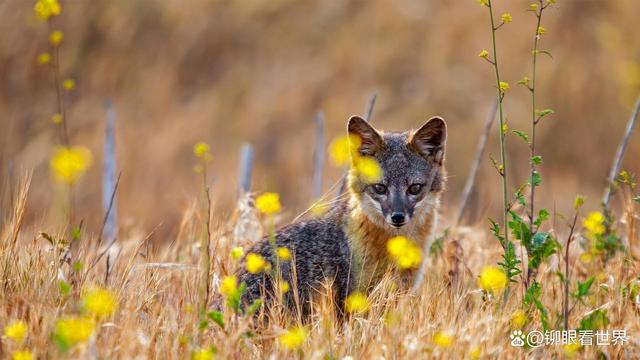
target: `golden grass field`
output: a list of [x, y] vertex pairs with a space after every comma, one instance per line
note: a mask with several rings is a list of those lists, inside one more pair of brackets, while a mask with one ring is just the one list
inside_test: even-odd
[[[505, 359], [520, 358], [631, 359], [640, 358], [639, 198], [634, 173], [640, 172], [638, 127], [631, 130], [625, 154], [612, 185], [612, 201], [605, 210], [600, 199], [640, 89], [640, 39], [636, 34], [637, 0], [501, 0], [251, 1], [122, 1], [6, 0], [0, 3], [0, 175], [0, 359], [210, 359], [215, 358], [394, 359]], [[390, 270], [343, 319], [336, 315], [329, 284], [319, 292], [309, 320], [276, 304], [251, 317], [225, 303], [239, 290], [228, 279], [240, 264], [236, 255], [261, 237], [297, 219], [319, 216], [334, 203], [345, 164], [336, 165], [335, 140], [344, 136], [348, 116], [362, 113], [374, 92], [373, 125], [390, 130], [412, 129], [432, 115], [442, 115], [449, 123], [445, 166], [448, 174], [434, 252], [420, 255], [429, 262], [426, 278], [414, 294], [399, 286], [396, 272]], [[527, 282], [526, 270], [535, 250], [518, 237], [515, 225], [509, 233], [522, 274], [513, 274], [513, 283], [505, 284], [503, 244], [490, 229], [489, 217], [499, 223], [504, 237], [500, 134], [505, 137], [506, 189], [510, 209], [532, 227], [527, 218], [533, 188], [541, 244], [553, 244]], [[624, 344], [512, 346], [512, 334], [549, 330], [626, 331]], [[457, 222], [463, 190], [495, 93], [503, 94], [504, 128], [494, 121], [464, 217]], [[255, 152], [250, 192], [239, 191], [241, 146], [250, 142]], [[532, 42], [537, 32], [543, 54], [538, 54], [534, 109], [529, 91], [516, 83], [525, 75], [531, 78]], [[320, 168], [319, 199], [312, 181], [316, 148], [328, 159]], [[255, 205], [255, 199], [270, 191], [279, 194], [277, 210]], [[553, 108], [538, 125], [536, 139], [531, 141], [532, 110]], [[324, 137], [317, 147], [314, 115], [324, 112]], [[526, 185], [532, 169], [541, 174], [542, 184]], [[502, 25], [495, 31], [489, 27], [488, 8]], [[536, 27], [536, 11], [546, 5], [541, 30]], [[496, 83], [496, 69], [510, 86]], [[114, 119], [115, 131], [106, 130], [106, 119]], [[511, 130], [527, 131], [525, 142]], [[541, 155], [541, 164], [533, 165], [532, 155]], [[520, 199], [515, 189], [525, 183]]]

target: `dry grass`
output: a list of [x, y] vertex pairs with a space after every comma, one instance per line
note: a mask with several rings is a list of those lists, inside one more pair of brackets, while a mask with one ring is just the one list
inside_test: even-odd
[[[370, 293], [371, 308], [366, 314], [348, 317], [344, 322], [338, 321], [329, 303], [320, 296], [308, 325], [309, 337], [298, 352], [303, 358], [378, 358], [471, 358], [474, 351], [479, 351], [481, 358], [564, 357], [562, 346], [549, 346], [525, 350], [509, 346], [509, 334], [515, 327], [511, 322], [512, 314], [521, 307], [520, 285], [512, 285], [508, 299], [489, 297], [477, 286], [477, 275], [482, 267], [497, 262], [501, 251], [499, 244], [479, 226], [458, 228], [449, 236], [462, 246], [462, 270], [453, 288], [450, 279], [453, 262], [451, 241], [447, 242], [441, 255], [434, 259], [425, 282], [416, 295], [404, 294], [395, 289], [393, 278], [388, 276]], [[272, 355], [278, 358], [295, 357], [296, 353], [277, 344], [277, 336], [298, 320], [276, 308], [270, 310], [274, 319], [269, 325], [225, 312], [226, 331], [212, 323], [204, 330], [199, 330], [198, 300], [199, 226], [202, 222], [195, 211], [186, 211], [179, 236], [171, 245], [154, 249], [148, 241], [149, 234], [127, 233], [119, 242], [119, 255], [108, 286], [118, 295], [119, 307], [113, 317], [102, 323], [89, 341], [71, 349], [72, 358], [187, 358], [195, 349], [214, 345], [222, 358], [265, 358]], [[91, 267], [102, 250], [95, 247], [95, 236], [83, 233], [77, 253], [84, 269], [74, 275], [67, 263], [61, 262], [64, 248], [55, 246], [40, 235], [36, 226], [20, 228], [29, 185], [28, 177], [18, 187], [10, 220], [5, 223], [0, 240], [1, 261], [3, 265], [0, 324], [4, 325], [17, 318], [27, 322], [29, 329], [24, 346], [42, 358], [64, 358], [51, 340], [55, 321], [65, 314], [79, 314], [79, 295], [82, 288], [104, 282], [105, 263], [101, 261]], [[632, 340], [624, 346], [592, 347], [583, 351], [580, 356], [595, 358], [597, 349], [611, 358], [635, 358], [640, 352], [637, 300], [623, 294], [622, 288], [638, 281], [638, 263], [633, 259], [619, 256], [605, 266], [595, 261], [585, 264], [578, 260], [579, 247], [571, 248], [572, 279], [583, 280], [594, 273], [597, 278], [593, 293], [584, 305], [578, 304], [570, 315], [570, 328], [577, 328], [580, 318], [597, 307], [606, 309], [610, 320], [609, 329], [626, 329]], [[548, 307], [552, 324], [559, 328], [563, 287], [554, 273], [561, 270], [562, 260], [555, 256], [543, 266], [539, 279], [543, 287], [542, 302]], [[218, 278], [233, 269], [235, 265], [228, 255], [232, 245], [232, 222], [214, 218], [212, 267], [214, 286]], [[68, 297], [61, 295], [58, 284], [61, 279], [71, 280], [77, 281]], [[451, 346], [440, 346], [432, 341], [436, 332], [452, 336]], [[0, 348], [1, 356], [5, 357], [18, 346], [5, 337]], [[523, 330], [542, 329], [535, 311], [530, 317]], [[627, 218], [637, 218], [638, 213], [628, 209]]]

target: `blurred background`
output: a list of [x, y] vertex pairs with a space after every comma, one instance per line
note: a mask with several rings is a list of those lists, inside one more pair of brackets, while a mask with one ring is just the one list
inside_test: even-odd
[[[77, 207], [91, 229], [98, 229], [101, 219], [101, 191], [102, 153], [106, 114], [104, 102], [111, 99], [116, 112], [117, 160], [122, 176], [119, 192], [119, 216], [122, 227], [149, 230], [162, 223], [155, 237], [171, 239], [187, 206], [199, 195], [200, 178], [194, 171], [193, 144], [201, 140], [211, 144], [214, 205], [217, 219], [224, 222], [233, 211], [237, 197], [240, 148], [245, 141], [253, 144], [256, 154], [252, 190], [280, 192], [286, 219], [291, 219], [313, 201], [311, 186], [315, 112], [325, 113], [327, 140], [344, 134], [349, 115], [363, 113], [369, 94], [379, 94], [371, 122], [385, 131], [416, 128], [433, 115], [441, 115], [448, 121], [447, 168], [450, 175], [444, 200], [445, 214], [455, 213], [483, 125], [495, 95], [493, 70], [477, 53], [491, 47], [488, 13], [476, 0], [363, 0], [359, 1], [239, 0], [62, 0], [63, 14], [53, 19], [54, 27], [65, 32], [61, 50], [62, 77], [75, 79], [77, 88], [66, 96], [71, 144], [88, 146], [94, 154], [93, 165], [77, 187]], [[640, 88], [640, 38], [637, 34], [638, 0], [560, 0], [544, 13], [541, 48], [550, 51], [554, 59], [541, 55], [538, 64], [538, 108], [554, 108], [555, 114], [544, 119], [538, 128], [538, 149], [544, 160], [538, 205], [569, 214], [575, 194], [585, 194], [589, 208], [598, 206], [615, 151]], [[50, 117], [56, 112], [56, 98], [51, 71], [37, 63], [38, 54], [49, 49], [47, 24], [34, 17], [32, 0], [1, 0], [0, 5], [0, 166], [4, 184], [30, 169], [34, 171], [26, 221], [44, 229], [61, 224], [61, 189], [49, 175], [49, 157], [61, 138]], [[528, 0], [494, 0], [498, 13], [511, 12], [514, 21], [498, 31], [499, 59], [504, 80], [512, 84], [504, 101], [509, 128], [530, 131], [530, 93], [515, 82], [531, 72], [530, 56], [536, 17], [528, 10]], [[496, 124], [481, 167], [469, 219], [485, 225], [487, 216], [498, 216], [500, 203], [499, 179], [488, 160], [488, 152], [498, 157]], [[508, 139], [509, 173], [513, 188], [526, 180], [528, 169], [528, 147], [512, 133]], [[640, 142], [636, 128], [622, 168], [639, 173]], [[323, 190], [328, 191], [339, 179], [342, 171], [326, 163]]]

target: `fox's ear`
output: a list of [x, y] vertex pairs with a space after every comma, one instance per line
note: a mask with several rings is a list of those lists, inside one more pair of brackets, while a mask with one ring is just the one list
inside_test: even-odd
[[354, 115], [349, 119], [348, 126], [348, 131], [349, 135], [354, 135], [359, 137], [361, 142], [358, 150], [361, 156], [373, 156], [377, 151], [381, 149], [384, 143], [382, 137], [375, 128], [374, 128], [366, 121], [360, 117]]
[[412, 134], [409, 143], [412, 149], [425, 158], [432, 160], [439, 164], [443, 163], [446, 138], [446, 124], [443, 118], [437, 117], [432, 117], [420, 128]]

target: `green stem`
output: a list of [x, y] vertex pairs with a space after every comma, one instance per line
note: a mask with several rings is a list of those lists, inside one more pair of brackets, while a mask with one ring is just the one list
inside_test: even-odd
[[[67, 127], [66, 111], [61, 87], [60, 64], [60, 44], [56, 45], [53, 45], [53, 51], [52, 58], [53, 56], [52, 66], [54, 78], [54, 87], [55, 85], [57, 103], [58, 111], [62, 118], [62, 139], [65, 146], [69, 148], [70, 144]], [[48, 22], [50, 33], [54, 31], [53, 24], [49, 18]]]
[[[532, 54], [532, 71], [531, 86], [530, 90], [531, 94], [532, 104], [531, 117], [532, 115], [531, 126], [530, 158], [530, 182], [531, 186], [530, 199], [529, 228], [531, 234], [534, 234], [534, 228], [535, 192], [535, 186], [533, 181], [536, 170], [536, 164], [531, 160], [535, 157], [536, 131], [537, 122], [536, 113], [536, 67], [538, 48], [538, 44], [540, 37], [538, 33], [544, 8], [542, 0], [540, 0], [540, 12], [536, 12], [537, 21], [534, 34], [534, 40]], [[525, 286], [528, 286], [531, 274], [528, 270]]]
[[496, 81], [499, 103], [499, 130], [500, 140], [501, 170], [500, 174], [502, 178], [503, 206], [503, 223], [505, 244], [509, 242], [508, 219], [508, 209], [509, 209], [507, 193], [507, 167], [505, 153], [505, 135], [503, 131], [505, 120], [504, 121], [503, 102], [504, 94], [500, 87], [500, 78], [497, 55], [496, 42], [496, 29], [493, 14], [491, 0], [489, 0], [489, 9], [493, 50], [493, 64], [496, 77]]
[[[531, 166], [530, 173], [530, 181], [532, 182], [536, 167], [535, 163], [531, 160], [535, 155], [535, 151], [536, 127], [537, 123], [536, 114], [536, 67], [539, 37], [538, 32], [541, 22], [543, 8], [542, 7], [542, 1], [540, 1], [541, 6], [540, 13], [536, 13], [537, 21], [535, 32], [532, 54], [532, 74], [530, 91], [531, 91], [532, 104], [531, 117], [532, 115], [531, 126], [530, 161]], [[530, 212], [529, 216], [530, 224], [530, 231], [533, 235], [534, 210], [535, 188], [532, 183], [531, 187], [530, 202]]]

